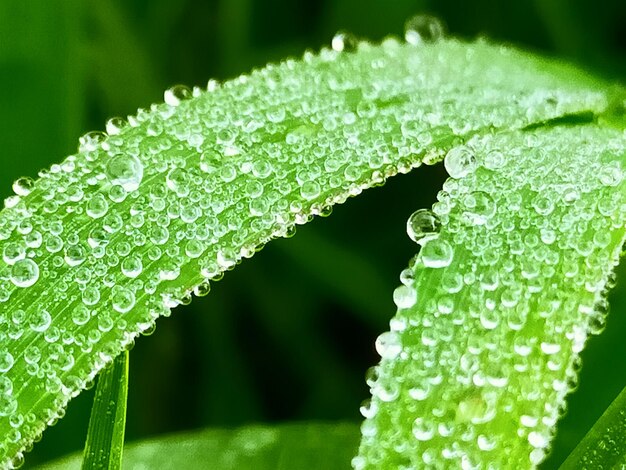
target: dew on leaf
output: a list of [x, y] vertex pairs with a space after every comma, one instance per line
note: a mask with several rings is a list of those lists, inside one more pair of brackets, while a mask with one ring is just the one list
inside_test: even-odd
[[358, 41], [356, 37], [351, 33], [346, 31], [339, 31], [334, 35], [332, 39], [331, 44], [332, 49], [338, 52], [351, 52], [355, 51], [358, 45]]
[[181, 102], [191, 97], [192, 94], [190, 89], [184, 85], [175, 85], [168, 89], [164, 93], [164, 99], [165, 103], [173, 107], [179, 106]]
[[413, 241], [421, 245], [432, 239], [437, 237], [441, 225], [438, 217], [430, 211], [425, 209], [419, 209], [412, 214], [407, 221], [407, 234]]
[[29, 287], [36, 283], [39, 278], [39, 266], [33, 259], [22, 259], [14, 263], [11, 269], [11, 281], [18, 287], [24, 288]]
[[436, 238], [430, 240], [425, 243], [420, 253], [422, 262], [423, 262], [424, 266], [431, 268], [443, 268], [450, 265], [454, 256], [454, 248], [445, 240]]
[[28, 177], [21, 177], [14, 182], [12, 187], [14, 192], [19, 196], [27, 196], [33, 190], [34, 186], [34, 182], [32, 178]]
[[119, 185], [127, 191], [130, 192], [137, 190], [143, 178], [143, 173], [144, 169], [142, 163], [137, 157], [130, 155], [121, 155], [121, 154], [111, 158], [106, 165], [106, 172], [111, 184]]
[[478, 162], [474, 153], [471, 149], [462, 146], [460, 147], [456, 147], [450, 150], [446, 155], [444, 161], [444, 165], [446, 170], [451, 177], [457, 179], [462, 178], [475, 171], [478, 166]]
[[445, 33], [445, 27], [439, 18], [428, 15], [420, 14], [408, 19], [405, 24], [405, 40], [412, 45], [419, 45], [425, 43], [432, 43], [437, 41], [444, 37]]

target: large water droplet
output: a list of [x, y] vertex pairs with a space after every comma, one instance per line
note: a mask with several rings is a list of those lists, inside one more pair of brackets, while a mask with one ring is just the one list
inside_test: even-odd
[[417, 299], [417, 295], [416, 290], [411, 287], [405, 285], [401, 285], [394, 290], [393, 297], [394, 302], [398, 308], [403, 309], [411, 308], [416, 303]]
[[462, 147], [456, 147], [450, 150], [446, 155], [444, 161], [444, 166], [450, 177], [457, 179], [462, 178], [475, 171], [478, 165], [474, 152], [468, 148], [460, 146]]
[[321, 189], [319, 184], [314, 181], [308, 181], [303, 184], [300, 191], [303, 198], [307, 200], [312, 200], [318, 197], [320, 194]]
[[439, 239], [432, 239], [425, 244], [421, 252], [421, 258], [424, 265], [431, 268], [441, 268], [449, 266], [454, 256], [454, 249], [447, 241]]
[[106, 166], [106, 173], [112, 184], [117, 184], [123, 187], [126, 191], [131, 192], [136, 190], [139, 186], [143, 177], [143, 165], [137, 157], [129, 155], [117, 155], [109, 160]]
[[120, 134], [123, 129], [127, 124], [123, 118], [115, 117], [108, 120], [106, 124], [106, 130], [109, 135], [116, 135]]
[[52, 320], [52, 318], [48, 311], [44, 310], [40, 310], [32, 313], [28, 321], [30, 327], [33, 331], [41, 333], [46, 331], [50, 327]]
[[17, 287], [21, 287], [23, 288], [31, 286], [36, 283], [39, 277], [39, 267], [36, 262], [31, 259], [23, 259], [16, 262], [11, 269], [11, 280]]
[[442, 38], [445, 34], [445, 28], [441, 20], [433, 16], [420, 14], [412, 17], [405, 22], [405, 39], [409, 44], [416, 45], [435, 42]]
[[168, 89], [164, 93], [164, 99], [165, 103], [171, 106], [175, 107], [179, 105], [182, 101], [191, 97], [192, 93], [190, 89], [186, 86], [182, 85], [175, 85]]
[[409, 218], [407, 222], [407, 234], [413, 241], [421, 245], [438, 236], [441, 225], [438, 217], [430, 211], [425, 209], [421, 209], [414, 212]]
[[93, 218], [99, 218], [103, 216], [107, 213], [108, 207], [108, 203], [104, 195], [100, 193], [96, 193], [89, 201], [87, 204], [86, 211], [87, 215]]
[[402, 350], [402, 345], [400, 337], [398, 333], [394, 332], [385, 332], [378, 336], [375, 343], [378, 354], [384, 359], [393, 359], [398, 356]]
[[27, 196], [31, 192], [34, 187], [34, 182], [32, 178], [28, 177], [21, 177], [14, 182], [12, 188], [15, 193], [20, 196]]
[[125, 313], [129, 311], [134, 307], [135, 303], [135, 296], [132, 290], [121, 286], [117, 285], [113, 287], [112, 294], [112, 305], [115, 311], [121, 313]]

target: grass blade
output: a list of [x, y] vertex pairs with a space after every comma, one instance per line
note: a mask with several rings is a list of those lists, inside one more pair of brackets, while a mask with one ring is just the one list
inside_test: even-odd
[[[348, 469], [350, 460], [358, 445], [358, 425], [350, 423], [298, 423], [275, 426], [257, 425], [232, 430], [210, 429], [159, 437], [129, 444], [124, 448], [124, 469], [143, 468], [166, 470], [203, 470], [209, 468], [213, 470], [281, 470], [304, 469], [311, 470]], [[37, 470], [78, 470], [80, 466], [80, 455], [75, 455], [41, 466]]]
[[82, 470], [117, 470], [121, 469], [124, 442], [128, 388], [128, 366], [129, 352], [125, 350], [106, 368], [102, 371], [99, 377], [96, 392], [92, 409], [82, 463]]
[[472, 139], [446, 156], [445, 165], [452, 177], [445, 184], [430, 216], [439, 219], [441, 230], [416, 236], [424, 246], [402, 276], [403, 284], [393, 293], [398, 309], [390, 330], [379, 337], [376, 348], [383, 358], [368, 377], [373, 399], [366, 409], [360, 455], [355, 461], [355, 469], [423, 467], [444, 458], [448, 466], [473, 468], [487, 461], [496, 468], [535, 468], [546, 456], [565, 405], [565, 396], [577, 384], [578, 357], [589, 335], [602, 331], [606, 313], [605, 296], [626, 235], [626, 185], [623, 166], [626, 161], [626, 140], [622, 131], [591, 125], [543, 127], [524, 133], [503, 134]]
[[620, 393], [589, 431], [561, 466], [559, 470], [583, 470], [599, 468], [624, 468], [626, 464], [626, 387]]

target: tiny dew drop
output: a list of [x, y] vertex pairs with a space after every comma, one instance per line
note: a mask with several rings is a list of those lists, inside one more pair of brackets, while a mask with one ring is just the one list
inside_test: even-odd
[[175, 107], [179, 105], [183, 101], [191, 97], [192, 93], [190, 89], [186, 86], [182, 85], [175, 85], [168, 89], [164, 93], [164, 99], [165, 103], [171, 106]]
[[449, 266], [452, 261], [454, 254], [454, 249], [447, 241], [439, 239], [432, 239], [425, 244], [420, 254], [423, 263], [426, 267], [433, 268], [441, 268]]
[[308, 200], [312, 200], [318, 197], [320, 194], [321, 189], [319, 184], [314, 181], [310, 181], [304, 183], [301, 188], [301, 194], [304, 199]]
[[445, 28], [441, 20], [433, 16], [420, 14], [412, 17], [405, 22], [405, 39], [409, 44], [418, 45], [425, 43], [432, 43], [441, 39], [445, 34]]
[[496, 205], [491, 196], [485, 192], [481, 191], [475, 191], [465, 196], [464, 201], [466, 209], [465, 214], [473, 225], [483, 225], [496, 213]]
[[34, 186], [34, 182], [32, 178], [28, 177], [21, 177], [14, 182], [12, 188], [15, 193], [19, 196], [27, 196], [32, 190]]
[[407, 221], [407, 235], [415, 242], [422, 245], [429, 240], [437, 237], [441, 228], [441, 224], [438, 217], [430, 211], [425, 209], [419, 209], [412, 214]]
[[86, 212], [88, 216], [95, 219], [102, 217], [107, 213], [108, 209], [108, 203], [104, 195], [100, 193], [96, 193], [87, 203]]
[[338, 52], [352, 52], [356, 50], [358, 44], [358, 40], [353, 34], [346, 31], [338, 31], [332, 39], [331, 44], [332, 49]]
[[501, 151], [497, 150], [493, 150], [485, 155], [484, 160], [484, 166], [491, 170], [495, 170], [500, 168], [504, 165], [505, 161], [505, 156]]
[[435, 427], [433, 423], [426, 418], [419, 417], [414, 420], [412, 429], [415, 439], [422, 441], [428, 441], [433, 438], [435, 431]]
[[135, 303], [135, 295], [132, 290], [121, 286], [115, 285], [112, 290], [112, 305], [114, 310], [120, 313], [126, 313], [134, 307]]
[[394, 302], [398, 308], [403, 309], [410, 308], [414, 306], [417, 300], [417, 294], [415, 289], [405, 285], [401, 285], [394, 290], [393, 297]]
[[116, 135], [120, 134], [123, 129], [127, 124], [123, 118], [115, 117], [108, 120], [106, 124], [106, 130], [109, 135]]
[[202, 297], [207, 296], [211, 289], [211, 285], [209, 281], [207, 281], [202, 283], [195, 287], [193, 291], [195, 296]]
[[137, 157], [130, 155], [118, 155], [113, 157], [107, 162], [106, 169], [106, 174], [110, 180], [111, 184], [118, 184], [128, 192], [135, 191], [139, 186], [143, 177], [143, 165]]
[[143, 264], [141, 259], [137, 256], [132, 255], [125, 258], [124, 259], [121, 264], [121, 270], [124, 275], [130, 278], [135, 278], [140, 275], [143, 269]]
[[23, 287], [21, 288], [29, 287], [36, 283], [39, 277], [39, 267], [36, 262], [30, 259], [23, 259], [18, 261], [12, 266], [11, 273], [11, 282], [18, 287]]
[[34, 331], [40, 333], [46, 331], [50, 326], [52, 322], [52, 318], [50, 314], [47, 310], [42, 310], [31, 313], [28, 321], [30, 329]]
[[89, 151], [93, 151], [97, 150], [101, 143], [105, 141], [107, 137], [107, 134], [101, 131], [91, 131], [82, 136], [79, 140], [79, 151], [82, 152]]
[[402, 345], [400, 337], [397, 332], [385, 332], [378, 336], [375, 343], [376, 349], [381, 358], [386, 359], [393, 359], [399, 355], [402, 350]]

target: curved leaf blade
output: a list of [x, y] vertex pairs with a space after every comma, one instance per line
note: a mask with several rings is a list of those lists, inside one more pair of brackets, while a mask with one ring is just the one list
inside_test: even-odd
[[530, 131], [472, 138], [465, 149], [478, 158], [479, 168], [447, 180], [433, 209], [441, 221], [441, 233], [427, 242], [402, 277], [404, 284], [393, 294], [399, 309], [391, 324], [391, 331], [380, 336], [376, 345], [383, 359], [367, 378], [373, 394], [370, 406], [364, 408], [363, 439], [354, 468], [415, 468], [443, 462], [451, 466], [472, 468], [486, 461], [497, 467], [533, 468], [545, 458], [559, 418], [565, 409], [565, 395], [576, 385], [579, 354], [589, 333], [598, 333], [604, 327], [605, 295], [626, 234], [626, 185], [623, 166], [626, 156], [626, 139], [622, 131], [587, 125], [538, 128]]
[[608, 106], [603, 84], [571, 67], [483, 41], [466, 45], [453, 39], [418, 48], [387, 39], [380, 47], [363, 43], [355, 54], [323, 50], [319, 57], [307, 53], [302, 61], [287, 60], [203, 92], [196, 88], [190, 100], [188, 91], [178, 88], [166, 93], [167, 102], [139, 112], [125, 128], [109, 122], [110, 137], [92, 133], [83, 138], [79, 153], [45, 171], [37, 182], [21, 181], [0, 216], [0, 327], [0, 356], [4, 359], [0, 406], [0, 463], [17, 458], [95, 374], [174, 306], [190, 300], [191, 290], [206, 294], [208, 284], [272, 238], [289, 234], [294, 226], [395, 174], [438, 159], [460, 140], [501, 129], [520, 128], [570, 114], [602, 111]]

